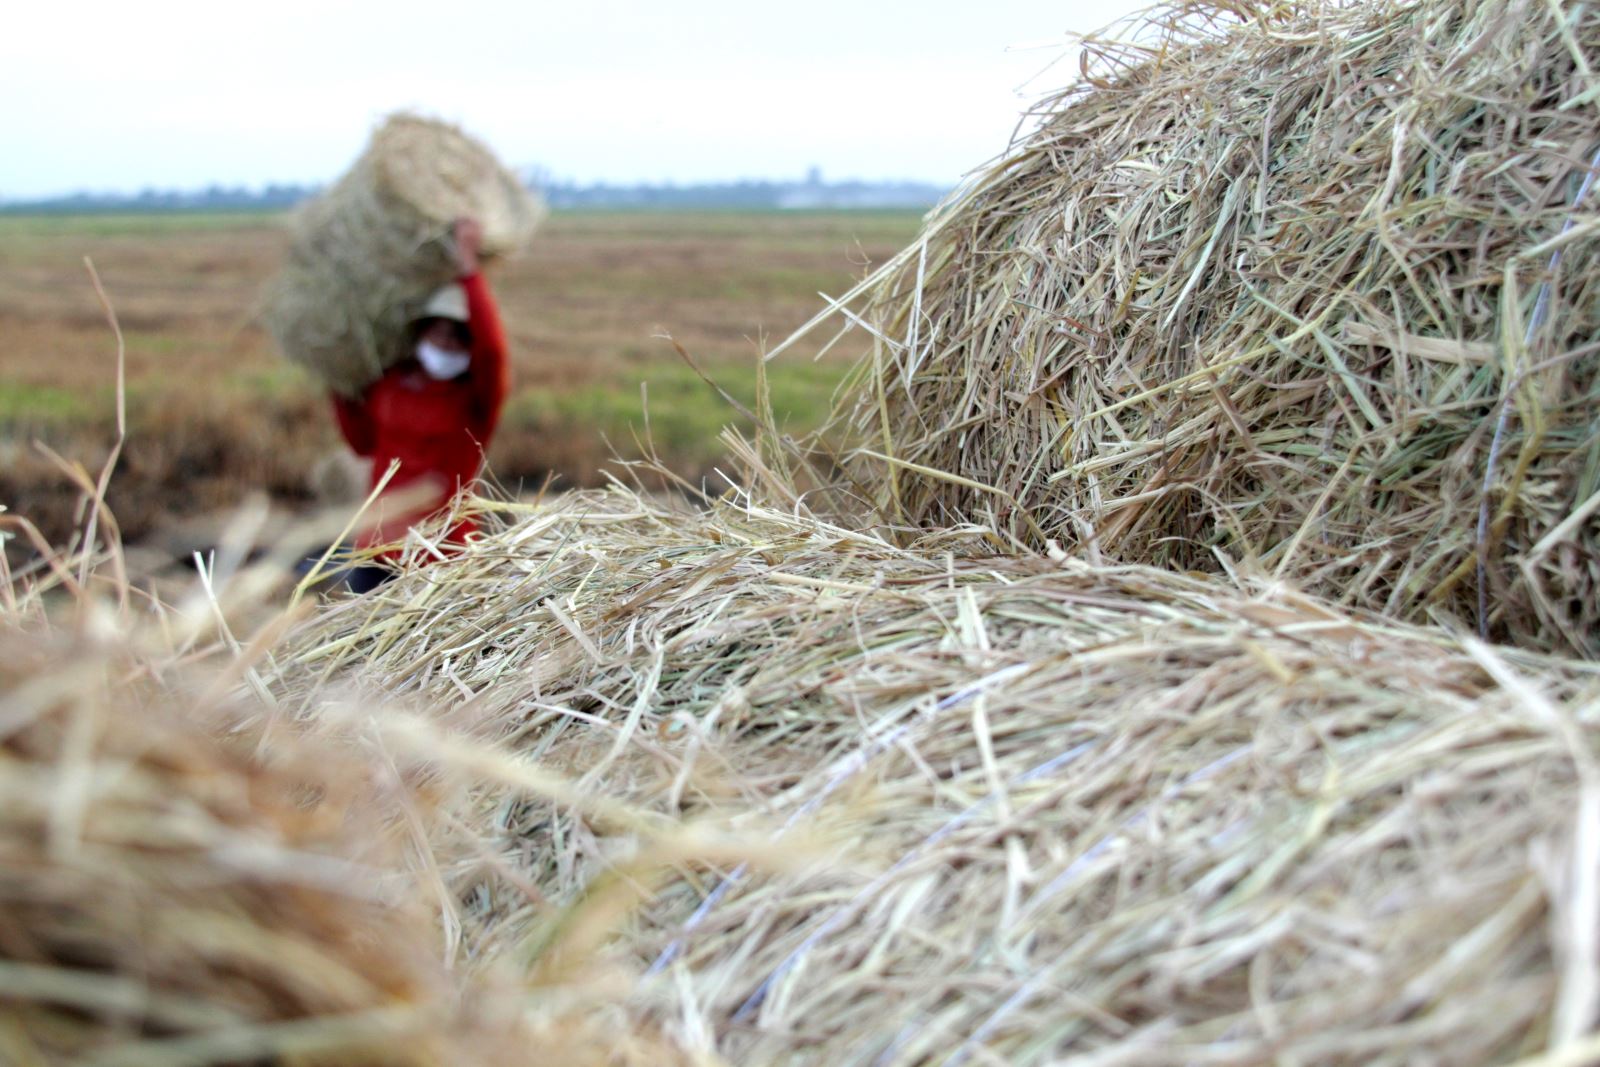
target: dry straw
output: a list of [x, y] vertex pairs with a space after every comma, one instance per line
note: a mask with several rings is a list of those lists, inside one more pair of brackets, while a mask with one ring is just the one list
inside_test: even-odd
[[[369, 703], [319, 707], [314, 718], [275, 698], [261, 680], [288, 619], [261, 611], [259, 583], [281, 560], [226, 575], [205, 564], [195, 596], [178, 608], [143, 602], [96, 548], [78, 558], [49, 557], [45, 569], [0, 582], [0, 1063], [22, 1067], [62, 1063], [123, 1067], [249, 1064], [446, 1067], [515, 1067], [530, 1062], [530, 1048], [558, 1063], [639, 1066], [687, 1062], [645, 1025], [629, 1026], [616, 1007], [618, 983], [598, 969], [559, 958], [571, 939], [551, 938], [548, 952], [501, 964], [464, 946], [455, 882], [500, 869], [470, 819], [484, 783], [497, 780], [501, 799], [571, 794], [558, 777], [434, 723]], [[596, 800], [575, 805], [630, 827], [642, 824], [624, 805]], [[269, 620], [255, 637], [236, 641], [228, 618], [254, 614]], [[219, 555], [239, 561], [249, 544], [237, 541]], [[719, 856], [714, 838], [695, 854]]]
[[407, 114], [392, 115], [374, 134], [365, 152], [337, 184], [294, 215], [288, 260], [269, 291], [263, 317], [281, 350], [333, 390], [353, 396], [404, 355], [405, 331], [433, 291], [453, 279], [456, 269], [450, 235], [454, 220], [469, 215], [483, 223], [483, 251], [490, 257], [516, 252], [526, 243], [543, 214], [542, 204], [479, 142], [452, 125]]
[[[1382, 613], [1470, 618], [1481, 482], [1491, 480], [1485, 575], [1495, 628], [1530, 645], [1590, 651], [1593, 479], [1593, 211], [1583, 192], [1594, 15], [1585, 5], [1420, 2], [1358, 9], [1189, 5], [1167, 17], [1165, 47], [1097, 45], [1093, 82], [1066, 95], [1039, 134], [971, 187], [881, 279], [864, 323], [880, 335], [845, 486], [879, 506], [873, 526], [813, 512], [768, 447], [738, 447], [752, 486], [700, 511], [619, 489], [496, 507], [506, 520], [459, 557], [443, 559], [416, 533], [407, 574], [365, 598], [335, 597], [285, 639], [215, 636], [218, 681], [183, 685], [206, 628], [161, 614], [161, 654], [104, 655], [93, 611], [63, 640], [34, 596], [7, 594], [0, 782], [17, 793], [0, 810], [0, 1037], [23, 1062], [93, 1052], [112, 1062], [225, 1062], [215, 1042], [178, 1061], [171, 1042], [285, 1032], [261, 1004], [313, 1019], [477, 1002], [491, 970], [519, 972], [510, 1016], [454, 1010], [395, 1049], [488, 1063], [512, 1034], [508, 1062], [718, 1062], [850, 1064], [1585, 1064], [1600, 1057], [1600, 664], [1413, 625]], [[247, 859], [315, 856], [266, 894]], [[38, 572], [98, 604], [89, 563]], [[362, 979], [333, 986], [295, 961], [326, 958]], [[236, 1044], [247, 1054], [295, 1061], [296, 1047]], [[235, 920], [238, 941], [182, 933]], [[1274, 574], [1352, 603], [1315, 599]]]
[[1570, 0], [1379, 0], [1358, 4], [1217, 2], [1171, 4], [1123, 35], [1084, 41], [1084, 78], [1039, 108], [1039, 128], [970, 182], [896, 261], [821, 317], [872, 330], [872, 353], [832, 440], [851, 444], [849, 471], [882, 522], [927, 528], [972, 521], [1037, 550], [1049, 540], [1124, 561], [1210, 571], [1237, 566], [1408, 620], [1434, 619], [1543, 649], [1600, 655], [1600, 195], [1590, 188], [1600, 144], [1600, 9]]
[[10, 633], [0, 645], [0, 1026], [0, 1059], [9, 1064], [78, 1063], [137, 1065], [245, 1062], [455, 1064], [476, 1041], [496, 1038], [462, 1018], [429, 898], [409, 864], [400, 809], [427, 820], [433, 806], [339, 744], [280, 731], [268, 741], [236, 712], [159, 683], [115, 641]]
[[[946, 531], [908, 549], [798, 512], [733, 503], [696, 513], [618, 491], [506, 509], [515, 521], [460, 560], [429, 565], [368, 598], [339, 600], [293, 640], [268, 683], [300, 705], [363, 686], [481, 721], [541, 765], [570, 771], [589, 794], [678, 818], [716, 813], [788, 850], [799, 869], [761, 875], [735, 863], [683, 863], [636, 922], [595, 949], [636, 971], [632, 1012], [669, 1030], [686, 1049], [757, 1063], [1501, 1063], [1550, 1052], [1563, 1064], [1596, 1052], [1595, 871], [1600, 860], [1600, 770], [1594, 762], [1600, 669], [1452, 639], [1267, 587], [1250, 589], [1138, 567], [1093, 568], [1070, 558], [992, 558], [979, 531]], [[474, 935], [512, 957], [547, 937], [548, 915], [634, 855], [636, 832], [554, 800], [487, 804], [478, 826], [538, 890], [537, 896], [489, 880], [466, 891]]]

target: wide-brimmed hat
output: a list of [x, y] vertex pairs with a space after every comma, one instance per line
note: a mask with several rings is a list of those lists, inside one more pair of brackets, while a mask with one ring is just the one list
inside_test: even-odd
[[459, 283], [451, 283], [439, 289], [432, 294], [423, 308], [419, 318], [441, 318], [465, 323], [469, 322], [467, 298], [464, 288]]

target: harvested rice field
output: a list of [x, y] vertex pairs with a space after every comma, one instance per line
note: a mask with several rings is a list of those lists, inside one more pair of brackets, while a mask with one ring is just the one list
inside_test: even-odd
[[[58, 542], [69, 530], [76, 490], [31, 443], [40, 439], [67, 457], [94, 467], [114, 437], [115, 343], [81, 261], [91, 256], [117, 312], [127, 341], [130, 440], [111, 497], [128, 539], [138, 541], [183, 519], [236, 507], [254, 490], [291, 509], [311, 505], [316, 465], [341, 447], [329, 406], [307, 377], [276, 354], [257, 317], [265, 286], [283, 258], [287, 235], [277, 217], [179, 215], [130, 217], [0, 217], [0, 477], [0, 503], [35, 518]], [[660, 458], [691, 479], [709, 474], [721, 451], [716, 438], [731, 413], [658, 335], [670, 334], [730, 390], [751, 401], [758, 353], [810, 317], [821, 291], [837, 295], [904, 245], [919, 227], [915, 213], [762, 213], [558, 214], [546, 222], [525, 257], [505, 264], [492, 275], [511, 340], [514, 392], [490, 457], [491, 473], [511, 491], [537, 488], [552, 476], [565, 486], [598, 484], [600, 468], [614, 453], [634, 458], [647, 396], [653, 437]], [[775, 403], [797, 429], [820, 425], [847, 361], [836, 356], [822, 363], [788, 361], [771, 376]]]

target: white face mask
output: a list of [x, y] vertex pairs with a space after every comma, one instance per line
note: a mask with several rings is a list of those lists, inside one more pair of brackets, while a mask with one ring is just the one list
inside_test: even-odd
[[426, 373], [432, 378], [439, 380], [450, 380], [464, 373], [470, 365], [470, 354], [465, 352], [455, 352], [446, 350], [426, 340], [418, 341], [416, 357]]

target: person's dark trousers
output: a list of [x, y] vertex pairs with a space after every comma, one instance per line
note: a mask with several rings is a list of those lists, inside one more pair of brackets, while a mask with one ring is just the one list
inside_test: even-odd
[[395, 570], [386, 566], [370, 563], [356, 566], [349, 572], [347, 581], [349, 590], [357, 594], [365, 594], [394, 579], [398, 575]]

